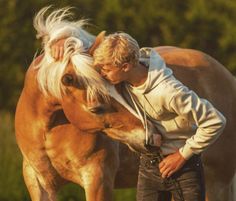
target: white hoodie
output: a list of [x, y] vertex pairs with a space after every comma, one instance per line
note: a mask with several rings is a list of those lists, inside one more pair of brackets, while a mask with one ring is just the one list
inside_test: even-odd
[[140, 86], [136, 87], [126, 84], [126, 88], [131, 92], [144, 110], [151, 119], [155, 126], [162, 134], [163, 141], [161, 148], [163, 155], [167, 155], [175, 152], [179, 150], [181, 155], [186, 159], [188, 159], [194, 154], [199, 154], [217, 139], [217, 138], [222, 132], [226, 123], [225, 117], [217, 110], [213, 107], [211, 103], [204, 99], [198, 97], [196, 93], [186, 87], [172, 75], [172, 70], [166, 67], [165, 62], [155, 50], [150, 48], [140, 52], [145, 53], [140, 59], [140, 62], [142, 62], [149, 66], [147, 80]]

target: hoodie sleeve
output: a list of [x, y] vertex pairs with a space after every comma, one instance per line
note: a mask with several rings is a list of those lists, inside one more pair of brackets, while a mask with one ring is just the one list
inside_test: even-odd
[[210, 102], [204, 99], [198, 97], [198, 95], [184, 86], [179, 89], [176, 89], [176, 93], [173, 96], [169, 103], [169, 109], [179, 115], [187, 115], [188, 118], [193, 121], [197, 127], [196, 133], [194, 135], [187, 139], [185, 145], [179, 149], [180, 154], [186, 159], [188, 159], [194, 154], [198, 154], [203, 151], [217, 139], [222, 132], [226, 124], [226, 120], [224, 116], [215, 108], [213, 106]]

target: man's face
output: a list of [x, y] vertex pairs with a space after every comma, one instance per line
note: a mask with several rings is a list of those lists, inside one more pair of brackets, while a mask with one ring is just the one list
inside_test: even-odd
[[107, 80], [112, 84], [117, 84], [123, 81], [125, 81], [125, 76], [126, 72], [124, 71], [123, 66], [116, 66], [108, 64], [107, 64], [100, 66], [100, 73], [102, 76], [103, 77]]

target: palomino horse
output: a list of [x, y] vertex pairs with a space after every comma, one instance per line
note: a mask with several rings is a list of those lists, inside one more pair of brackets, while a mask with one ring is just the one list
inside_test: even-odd
[[[138, 165], [139, 163], [138, 155], [131, 151], [124, 145], [114, 141], [102, 134], [95, 134], [99, 130], [96, 123], [96, 114], [90, 119], [87, 126], [81, 130], [77, 128], [68, 121], [63, 112], [60, 100], [52, 96], [46, 96], [40, 91], [36, 77], [38, 72], [33, 63], [29, 68], [26, 75], [24, 88], [19, 99], [15, 116], [15, 124], [16, 136], [18, 144], [23, 156], [23, 173], [25, 182], [31, 197], [31, 201], [55, 201], [58, 189], [64, 184], [69, 181], [78, 184], [84, 188], [87, 201], [111, 201], [113, 188], [122, 188], [135, 187], [137, 182]], [[138, 119], [126, 112], [127, 119], [133, 120], [132, 128], [136, 129], [140, 128], [142, 133], [142, 126]], [[106, 126], [110, 122], [104, 123], [102, 130], [106, 131]], [[87, 118], [87, 116], [80, 115], [78, 120]], [[35, 62], [37, 63], [42, 57], [38, 57]], [[98, 116], [97, 120], [100, 120], [100, 116]]]
[[[69, 54], [70, 63], [64, 62], [63, 66], [47, 59], [47, 50], [45, 55], [38, 58], [29, 69], [26, 75], [25, 85], [18, 104], [16, 114], [16, 134], [18, 143], [24, 157], [24, 178], [33, 200], [55, 200], [55, 194], [58, 187], [66, 181], [72, 181], [79, 184], [85, 188], [87, 200], [110, 200], [113, 181], [119, 165], [118, 144], [107, 139], [103, 134], [105, 133], [109, 136], [124, 142], [141, 151], [145, 150], [143, 143], [145, 136], [141, 123], [120, 104], [115, 99], [111, 98], [109, 104], [102, 104], [93, 108], [88, 106], [88, 93], [95, 99], [97, 94], [103, 97], [109, 94], [100, 89], [105, 85], [88, 64], [92, 62], [90, 58], [72, 48], [77, 54]], [[232, 106], [235, 96], [235, 80], [225, 68], [212, 58], [198, 51], [175, 48], [158, 47], [157, 51], [164, 57], [167, 63], [173, 70], [177, 78], [194, 90], [202, 97], [209, 99], [227, 118], [228, 122], [225, 131], [216, 143], [203, 154], [205, 168], [208, 200], [230, 200], [229, 189], [235, 170], [235, 149], [233, 145], [235, 138], [233, 131], [233, 123], [236, 112]], [[47, 24], [41, 23], [38, 27], [46, 25], [43, 34], [45, 45], [51, 39], [47, 28], [51, 27], [62, 28], [58, 26], [50, 26], [47, 20]], [[80, 27], [76, 26], [77, 31], [72, 33], [83, 32], [78, 37], [86, 38], [86, 33]], [[132, 166], [137, 169], [137, 161], [134, 156], [135, 163], [130, 162], [126, 170]], [[63, 26], [76, 27], [67, 21]], [[129, 158], [123, 154], [121, 161]], [[63, 21], [61, 17], [59, 21], [53, 21], [59, 24]], [[63, 93], [58, 97], [58, 91]], [[100, 135], [89, 134], [96, 132]], [[75, 40], [74, 45], [79, 41]], [[51, 33], [55, 32], [52, 28]], [[231, 164], [226, 166], [227, 162]], [[48, 61], [50, 65], [46, 65]], [[87, 67], [85, 70], [83, 65]]]
[[[77, 86], [79, 90], [71, 96], [78, 95], [82, 101], [90, 91], [93, 99], [93, 91], [96, 91], [96, 95], [105, 92], [103, 89], [104, 82], [96, 71], [91, 68], [91, 57], [87, 55], [80, 55], [74, 59], [79, 58], [79, 65], [75, 66], [73, 62], [60, 64], [53, 62], [51, 66], [43, 65], [47, 55], [41, 55], [33, 62], [26, 73], [24, 87], [18, 102], [15, 117], [15, 124], [16, 136], [18, 144], [23, 156], [23, 171], [24, 179], [32, 200], [35, 201], [52, 201], [56, 200], [56, 194], [60, 186], [69, 181], [76, 183], [83, 187], [85, 191], [87, 201], [112, 201], [112, 192], [114, 187], [124, 188], [136, 186], [137, 181], [138, 161], [138, 155], [132, 152], [124, 145], [112, 140], [103, 134], [95, 134], [99, 132], [107, 133], [107, 129], [110, 135], [121, 133], [120, 126], [124, 126], [125, 130], [124, 137], [128, 133], [132, 134], [131, 142], [139, 146], [138, 149], [142, 149], [145, 134], [141, 122], [133, 115], [114, 101], [112, 105], [107, 108], [107, 112], [103, 111], [108, 116], [94, 114], [94, 110], [87, 110], [87, 104], [85, 104], [84, 112], [80, 112], [80, 108], [73, 108], [74, 113], [80, 117], [75, 121], [83, 120], [83, 125], [78, 128], [71, 124], [65, 116], [63, 110], [63, 104], [67, 103], [65, 95], [62, 99], [57, 92], [57, 84], [61, 85], [61, 75], [66, 69], [68, 73], [70, 69], [78, 70], [75, 78], [78, 82]], [[88, 40], [92, 43], [94, 39], [90, 41], [91, 36], [80, 28], [80, 23], [77, 28], [81, 30], [84, 35], [84, 40]], [[93, 85], [84, 89], [79, 80], [81, 77], [85, 83], [93, 83]], [[69, 80], [67, 75], [62, 78], [63, 84]], [[47, 88], [48, 93], [44, 91], [44, 85], [48, 85], [52, 88]], [[121, 119], [115, 123], [110, 120], [110, 116], [114, 119]], [[83, 72], [89, 72], [90, 77], [83, 76]], [[64, 93], [68, 94], [70, 90], [65, 87]]]

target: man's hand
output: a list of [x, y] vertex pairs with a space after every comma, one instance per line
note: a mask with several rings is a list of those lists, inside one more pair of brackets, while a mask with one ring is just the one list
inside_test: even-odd
[[50, 48], [51, 48], [51, 55], [56, 61], [61, 60], [63, 59], [64, 51], [64, 45], [66, 38], [62, 38], [64, 39], [60, 39], [52, 44]]
[[163, 178], [167, 178], [170, 177], [170, 176], [181, 168], [182, 168], [186, 161], [181, 154], [180, 154], [178, 150], [177, 152], [168, 156], [161, 161], [159, 165], [161, 175]]

